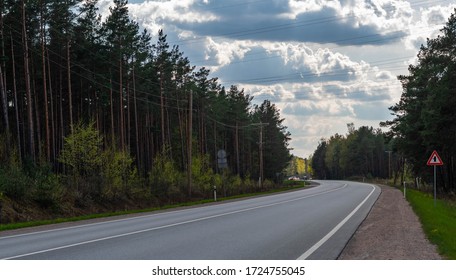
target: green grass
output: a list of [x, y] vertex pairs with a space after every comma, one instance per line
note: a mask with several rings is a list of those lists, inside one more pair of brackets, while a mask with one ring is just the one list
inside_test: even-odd
[[456, 260], [456, 204], [453, 202], [441, 200], [437, 200], [436, 208], [434, 205], [434, 200], [432, 195], [413, 190], [407, 189], [407, 198], [415, 212], [418, 216], [423, 226], [423, 228], [429, 240], [433, 243], [438, 246], [439, 253], [446, 259]]
[[[131, 214], [154, 212], [155, 211], [175, 208], [189, 206], [199, 205], [209, 203], [214, 203], [213, 199], [207, 199], [203, 200], [165, 205], [161, 207], [152, 208], [144, 209], [123, 211], [106, 213], [95, 214], [66, 218], [60, 218], [51, 220], [31, 221], [18, 223], [4, 224], [0, 224], [0, 231], [10, 230], [44, 225], [55, 224], [67, 222], [71, 222], [110, 217]], [[251, 197], [261, 195], [265, 195], [274, 193], [287, 191], [299, 189], [303, 188], [307, 185], [303, 182], [297, 184], [287, 185], [283, 187], [269, 190], [264, 192], [247, 193], [234, 196], [226, 197], [218, 197], [217, 200], [218, 202], [228, 200]]]

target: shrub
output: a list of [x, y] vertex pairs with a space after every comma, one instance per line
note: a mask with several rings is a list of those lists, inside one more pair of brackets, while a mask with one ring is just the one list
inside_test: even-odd
[[64, 194], [64, 190], [61, 185], [59, 176], [51, 173], [45, 174], [35, 179], [35, 185], [32, 197], [32, 199], [38, 203], [42, 207], [48, 208], [50, 207], [57, 208], [62, 200]]
[[165, 196], [169, 198], [174, 198], [182, 196], [183, 194], [179, 187], [182, 180], [181, 177], [182, 177], [180, 173], [175, 166], [174, 162], [166, 155], [166, 152], [163, 152], [155, 157], [153, 166], [150, 174], [151, 192], [155, 195], [160, 197]]
[[72, 133], [65, 138], [64, 146], [60, 154], [59, 161], [67, 166], [68, 174], [66, 178], [66, 186], [74, 188], [69, 192], [75, 194], [76, 204], [83, 206], [91, 203], [92, 199], [100, 198], [102, 186], [102, 181], [100, 175], [102, 163], [102, 146], [103, 138], [96, 129], [93, 122], [87, 125], [80, 122], [73, 126]]
[[225, 184], [225, 195], [228, 196], [240, 194], [242, 185], [242, 180], [239, 175], [232, 175], [228, 177]]
[[111, 148], [104, 151], [102, 157], [101, 175], [102, 177], [102, 196], [110, 200], [124, 198], [130, 194], [131, 185], [139, 182], [137, 170], [133, 165], [133, 160], [128, 152], [124, 151], [117, 151]]
[[207, 194], [213, 189], [214, 181], [214, 174], [210, 166], [209, 161], [209, 157], [207, 156], [192, 157], [192, 182], [195, 190], [204, 193], [202, 194]]
[[267, 180], [264, 180], [263, 184], [263, 188], [266, 190], [270, 190], [274, 188], [274, 182], [270, 180], [266, 179]]
[[102, 151], [101, 149], [103, 138], [95, 128], [93, 122], [88, 125], [84, 125], [79, 123], [73, 127], [73, 133], [66, 137], [64, 145], [59, 158], [60, 162], [66, 165], [69, 169], [72, 179], [78, 190], [80, 187], [83, 193], [88, 191], [89, 193], [94, 190], [86, 190], [82, 187], [83, 183], [87, 183], [89, 178], [99, 175], [102, 162]]
[[13, 167], [6, 169], [0, 169], [0, 192], [7, 196], [11, 198], [18, 199], [24, 199], [28, 191], [31, 187], [33, 183], [31, 179], [27, 176], [18, 168]]

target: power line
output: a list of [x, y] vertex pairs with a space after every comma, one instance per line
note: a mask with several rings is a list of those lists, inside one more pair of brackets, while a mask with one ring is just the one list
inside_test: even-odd
[[[274, 31], [296, 28], [301, 27], [308, 27], [314, 25], [339, 21], [361, 17], [352, 13], [349, 14], [344, 16], [331, 16], [320, 18], [307, 20], [303, 20], [273, 25], [251, 29], [247, 29], [223, 33], [215, 35], [213, 36], [218, 37], [224, 37], [241, 38], [249, 35], [253, 35], [263, 33]], [[192, 44], [199, 41], [203, 41], [206, 39], [206, 35], [204, 37], [188, 39], [178, 40], [170, 43], [175, 44], [185, 45], [187, 42]], [[433, 3], [439, 3], [448, 2], [448, 0], [439, 0], [431, 1], [419, 0], [421, 1], [416, 1], [412, 4], [419, 7], [422, 2], [429, 6]], [[384, 9], [386, 12], [391, 11], [396, 8], [393, 5], [389, 7]]]
[[[117, 87], [112, 87], [108, 86], [100, 81], [92, 79], [85, 75], [80, 73], [72, 68], [71, 73], [80, 77], [88, 81], [107, 89], [111, 90], [116, 93], [119, 93], [119, 89], [117, 88], [120, 84], [118, 81], [112, 80], [98, 73], [86, 68], [81, 64], [75, 63], [77, 62], [72, 62], [72, 65], [79, 68], [83, 70], [87, 73], [92, 75], [96, 78], [98, 78], [105, 82], [109, 84]], [[152, 97], [159, 98], [160, 96], [152, 93], [136, 89], [136, 92], [147, 96]], [[68, 59], [51, 49], [48, 48], [48, 51], [54, 55], [54, 56], [64, 60]], [[137, 76], [137, 78], [142, 79], [146, 81], [151, 85], [159, 86], [159, 84], [141, 76]], [[9, 29], [20, 35], [21, 33], [13, 27], [7, 24], [3, 24], [9, 27]], [[166, 99], [168, 101], [182, 101], [179, 99], [167, 96]], [[37, 55], [42, 55], [36, 49], [32, 48], [29, 50]], [[60, 65], [60, 63], [48, 57], [49, 61], [57, 65]], [[22, 42], [17, 40], [13, 38], [14, 42], [19, 45], [22, 45]], [[110, 63], [111, 66], [115, 69], [117, 69], [118, 65]], [[151, 101], [148, 101], [150, 103], [157, 104]], [[164, 107], [173, 108], [168, 106]], [[73, 45], [78, 45], [77, 43]]]
[[[251, 82], [258, 83], [268, 83], [289, 81], [295, 79], [298, 75], [298, 78], [325, 77], [335, 77], [343, 75], [345, 74], [342, 72], [329, 72], [321, 74], [308, 72], [295, 73], [297, 72], [283, 75], [254, 78], [236, 82], [247, 83]], [[371, 34], [373, 35], [368, 35], [338, 40], [329, 43], [338, 43], [344, 41], [346, 42], [354, 40], [384, 36], [386, 34]], [[107, 78], [86, 68], [79, 64], [75, 63], [72, 64], [95, 76], [107, 80]], [[330, 21], [340, 19], [336, 17], [321, 18], [319, 21], [307, 21], [306, 24], [318, 24], [330, 20]], [[372, 40], [369, 42], [379, 42], [383, 40], [389, 40], [393, 37], [396, 39], [398, 38], [402, 38], [406, 35], [400, 33], [400, 31], [390, 32], [398, 34], [395, 37], [393, 36], [385, 39], [383, 38]], [[273, 30], [275, 30], [270, 28], [281, 28], [295, 24], [296, 23], [291, 23], [256, 29], [258, 31]], [[89, 80], [87, 76], [83, 76], [73, 70], [73, 73], [82, 77], [92, 82], [102, 85], [106, 88], [110, 88], [94, 80]], [[153, 97], [157, 98], [160, 97], [149, 92], [138, 90], [136, 92]], [[139, 79], [143, 79], [154, 85], [158, 85], [159, 84], [143, 77], [138, 76]], [[63, 59], [64, 57], [50, 50], [55, 55]], [[264, 58], [256, 59], [255, 61], [270, 59], [269, 58]], [[243, 60], [241, 63], [250, 62], [254, 60]], [[119, 85], [119, 83], [115, 81], [110, 83]], [[171, 98], [167, 99], [171, 101], [173, 100], [177, 101], [177, 99]], [[82, 46], [76, 44], [79, 48], [86, 49]], [[252, 32], [252, 30], [242, 31], [243, 32]], [[251, 3], [257, 3], [262, 1], [254, 1]], [[113, 67], [118, 66], [111, 63]], [[425, 3], [430, 1], [421, 1]], [[113, 90], [118, 92], [117, 88]], [[433, 1], [437, 3], [441, 1]], [[93, 54], [91, 50], [88, 51]], [[273, 57], [279, 57], [278, 55]], [[390, 60], [394, 63], [394, 60]], [[334, 49], [339, 47], [334, 47]]]

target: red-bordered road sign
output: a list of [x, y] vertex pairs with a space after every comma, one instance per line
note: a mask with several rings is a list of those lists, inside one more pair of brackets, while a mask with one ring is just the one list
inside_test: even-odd
[[427, 162], [427, 165], [432, 166], [438, 166], [443, 165], [443, 161], [442, 160], [438, 154], [436, 150], [434, 150], [431, 155]]

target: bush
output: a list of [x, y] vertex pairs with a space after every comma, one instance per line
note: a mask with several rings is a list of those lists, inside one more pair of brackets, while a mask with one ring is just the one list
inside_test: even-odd
[[267, 180], [264, 180], [263, 184], [263, 188], [266, 190], [270, 190], [274, 188], [274, 182], [270, 180], [266, 179]]
[[243, 181], [243, 187], [246, 193], [247, 192], [254, 192], [258, 187], [258, 182], [250, 178], [250, 176], [246, 176]]
[[26, 196], [33, 183], [33, 181], [27, 176], [18, 168], [13, 167], [8, 169], [0, 169], [0, 192], [7, 196], [11, 198], [18, 199], [24, 199]]
[[16, 147], [9, 147], [5, 144], [7, 143], [6, 139], [7, 135], [3, 134], [0, 134], [0, 193], [2, 193], [6, 196], [16, 199], [24, 199], [32, 185], [33, 181], [24, 173], [21, 167], [20, 161]]
[[209, 161], [209, 156], [200, 156], [198, 157], [192, 157], [192, 181], [195, 191], [198, 191], [204, 194], [210, 193], [213, 188], [214, 184], [214, 174], [210, 166]]
[[180, 173], [175, 166], [174, 162], [164, 152], [159, 155], [155, 157], [153, 166], [150, 174], [151, 192], [155, 195], [159, 197], [163, 197], [164, 196], [173, 199], [179, 199], [184, 195], [180, 187], [182, 181], [182, 177]]
[[64, 147], [61, 152], [59, 160], [70, 168], [75, 174], [83, 176], [90, 174], [97, 173], [102, 162], [102, 155], [101, 148], [103, 139], [99, 133], [92, 124], [86, 125], [79, 124], [73, 127], [73, 133], [66, 137]]
[[225, 196], [237, 195], [237, 194], [241, 193], [242, 184], [243, 184], [242, 180], [239, 175], [232, 175], [227, 178], [225, 185]]
[[61, 185], [59, 176], [54, 174], [46, 174], [35, 179], [35, 186], [32, 197], [34, 201], [36, 201], [41, 207], [48, 208], [50, 207], [57, 208], [62, 200], [64, 194], [64, 190]]
[[109, 200], [113, 200], [121, 198], [124, 198], [130, 194], [131, 186], [133, 184], [139, 182], [137, 171], [133, 166], [133, 160], [127, 151], [116, 151], [113, 147], [103, 152], [102, 159], [101, 173], [102, 179], [102, 196]]
[[61, 152], [59, 159], [59, 161], [68, 167], [71, 175], [69, 183], [75, 185], [76, 189], [84, 195], [98, 195], [99, 190], [97, 187], [100, 183], [95, 181], [95, 186], [91, 180], [99, 176], [100, 170], [102, 163], [102, 151], [101, 149], [103, 138], [95, 128], [93, 123], [86, 125], [79, 123], [73, 127], [73, 133], [66, 137], [64, 147]]

